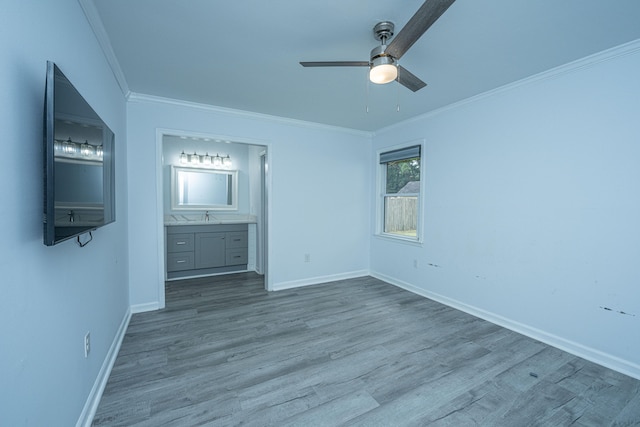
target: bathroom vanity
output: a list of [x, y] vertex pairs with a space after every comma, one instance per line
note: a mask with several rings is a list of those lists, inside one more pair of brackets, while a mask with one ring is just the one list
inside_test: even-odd
[[244, 213], [248, 200], [243, 203], [239, 199], [238, 190], [239, 172], [235, 170], [220, 169], [201, 166], [179, 166], [171, 164], [171, 179], [166, 181], [170, 194], [171, 203], [166, 203], [164, 207], [166, 280], [172, 280], [243, 271], [255, 268], [256, 248], [256, 216]]
[[208, 224], [201, 222], [197, 224], [186, 224], [178, 223], [165, 226], [166, 266], [167, 279], [176, 279], [247, 270], [248, 254], [248, 223], [230, 223]]

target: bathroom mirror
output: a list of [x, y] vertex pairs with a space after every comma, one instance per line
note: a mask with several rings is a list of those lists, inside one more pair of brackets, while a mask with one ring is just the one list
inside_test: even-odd
[[237, 210], [237, 171], [218, 170], [180, 167], [172, 166], [171, 173], [172, 184], [171, 188], [172, 210]]

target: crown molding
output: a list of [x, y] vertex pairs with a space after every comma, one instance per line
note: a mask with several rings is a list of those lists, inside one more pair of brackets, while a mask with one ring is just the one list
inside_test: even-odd
[[284, 117], [265, 114], [200, 103], [132, 92], [127, 95], [127, 101], [132, 102], [162, 104], [189, 108], [202, 110], [265, 122], [276, 123], [309, 129], [337, 132], [347, 134], [368, 138], [372, 138], [375, 133], [359, 130], [329, 125]]
[[93, 31], [106, 59], [125, 98], [129, 96], [130, 92], [126, 79], [118, 61], [100, 17], [93, 0], [78, 0], [79, 3]]
[[498, 94], [538, 83], [542, 81], [554, 79], [562, 75], [572, 73], [609, 61], [625, 56], [634, 54], [640, 52], [640, 38], [632, 41], [588, 56], [559, 66], [479, 94], [445, 106], [374, 131], [373, 136], [383, 133], [405, 126], [411, 123], [423, 120], [443, 113], [484, 99]]

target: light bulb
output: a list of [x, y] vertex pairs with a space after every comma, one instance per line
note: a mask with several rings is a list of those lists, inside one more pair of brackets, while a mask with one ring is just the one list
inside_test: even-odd
[[191, 157], [191, 164], [195, 165], [199, 164], [200, 160], [198, 155], [194, 152], [194, 153]]
[[87, 140], [86, 142], [81, 145], [81, 153], [82, 155], [87, 157], [91, 156], [95, 152], [92, 145], [88, 144]]
[[392, 64], [381, 64], [371, 68], [370, 73], [370, 81], [377, 84], [385, 84], [395, 80], [397, 77], [397, 67]]
[[74, 142], [69, 138], [68, 140], [63, 143], [63, 152], [65, 152], [67, 154], [75, 154], [76, 152], [76, 146]]

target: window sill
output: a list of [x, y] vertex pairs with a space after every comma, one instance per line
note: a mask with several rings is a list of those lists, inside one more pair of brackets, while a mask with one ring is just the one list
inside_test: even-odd
[[398, 243], [411, 245], [412, 246], [418, 246], [422, 247], [424, 242], [420, 239], [412, 238], [408, 237], [404, 237], [396, 235], [381, 233], [377, 233], [373, 236], [381, 240]]

